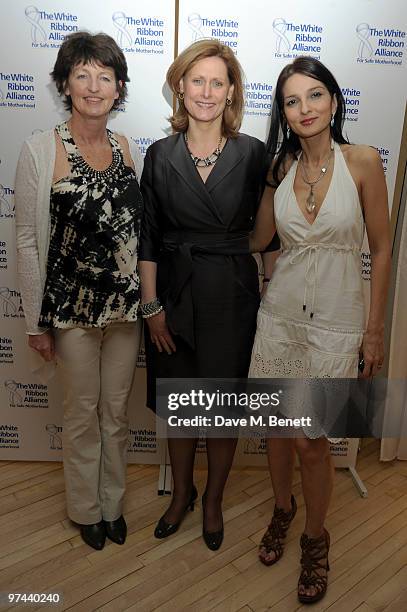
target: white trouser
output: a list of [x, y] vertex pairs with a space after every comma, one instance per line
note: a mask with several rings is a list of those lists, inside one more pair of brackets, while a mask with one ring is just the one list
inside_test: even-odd
[[114, 323], [104, 328], [79, 328], [54, 330], [58, 368], [62, 374], [64, 391], [63, 455], [68, 517], [79, 524], [90, 524], [98, 522], [102, 519], [110, 521], [117, 519], [122, 513], [126, 479], [128, 429], [127, 402], [132, 383], [140, 339], [140, 328], [138, 323]]

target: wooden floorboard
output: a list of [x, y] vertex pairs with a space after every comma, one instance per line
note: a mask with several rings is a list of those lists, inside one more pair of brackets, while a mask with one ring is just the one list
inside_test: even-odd
[[[154, 525], [168, 504], [168, 497], [157, 497], [158, 466], [128, 466], [128, 486], [125, 510], [129, 534], [123, 547], [108, 542], [103, 551], [94, 551], [83, 543], [77, 529], [66, 516], [62, 467], [59, 463], [2, 461], [0, 468], [0, 592], [60, 592], [64, 603], [49, 609], [90, 612], [149, 611], [176, 612], [180, 610], [230, 612], [291, 612], [308, 609], [297, 602], [296, 589], [299, 572], [299, 541], [305, 518], [299, 471], [295, 472], [294, 489], [298, 505], [298, 513], [288, 533], [284, 556], [277, 565], [267, 568], [258, 562], [256, 549], [270, 518], [274, 503], [268, 471], [263, 469], [236, 469], [231, 472], [224, 498], [225, 541], [218, 552], [209, 551], [202, 541], [201, 504], [199, 499], [194, 513], [189, 513], [177, 534], [163, 541], [153, 538]], [[326, 523], [331, 535], [329, 590], [323, 601], [312, 607], [313, 612], [407, 612], [407, 464], [402, 462], [380, 463], [379, 458], [379, 441], [369, 440], [364, 442], [358, 457], [357, 469], [368, 490], [368, 498], [362, 499], [347, 471], [337, 471], [334, 492]], [[16, 605], [12, 607], [0, 606], [0, 610], [41, 610], [45, 607]], [[203, 492], [206, 475], [204, 470], [196, 470], [196, 485]]]

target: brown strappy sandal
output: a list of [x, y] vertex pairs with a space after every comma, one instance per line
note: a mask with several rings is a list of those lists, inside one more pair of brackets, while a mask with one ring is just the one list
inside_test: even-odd
[[[259, 548], [259, 559], [264, 565], [269, 566], [277, 562], [283, 554], [283, 541], [285, 538], [289, 527], [297, 511], [297, 505], [293, 494], [291, 497], [291, 510], [287, 512], [282, 509], [275, 506], [271, 522], [260, 543]], [[266, 558], [272, 551], [275, 555], [273, 559], [268, 559]]]
[[[314, 603], [322, 599], [325, 595], [327, 590], [328, 578], [327, 573], [330, 568], [329, 566], [328, 555], [330, 544], [330, 536], [325, 528], [323, 534], [317, 538], [309, 538], [306, 534], [302, 534], [300, 542], [302, 551], [301, 562], [302, 569], [298, 584], [298, 598], [301, 603], [306, 604]], [[313, 587], [316, 592], [312, 595], [308, 595], [304, 593], [300, 593], [300, 587], [307, 589]], [[321, 575], [319, 570], [323, 570], [326, 574]]]

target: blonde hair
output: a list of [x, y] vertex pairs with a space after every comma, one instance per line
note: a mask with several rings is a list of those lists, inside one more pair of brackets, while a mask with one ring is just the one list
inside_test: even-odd
[[243, 88], [242, 69], [232, 50], [215, 39], [203, 39], [195, 42], [185, 49], [173, 62], [167, 72], [166, 80], [173, 93], [179, 99], [177, 111], [169, 118], [173, 131], [184, 132], [188, 129], [189, 120], [187, 111], [183, 103], [178, 97], [180, 92], [179, 87], [180, 81], [191, 68], [200, 60], [210, 57], [219, 57], [225, 62], [230, 83], [234, 85], [234, 91], [231, 104], [226, 106], [223, 113], [222, 132], [225, 137], [237, 137], [243, 118], [244, 96]]

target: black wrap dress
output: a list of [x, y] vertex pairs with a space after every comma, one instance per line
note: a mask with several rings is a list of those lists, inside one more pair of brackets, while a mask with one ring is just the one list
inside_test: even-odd
[[[147, 151], [141, 183], [144, 202], [144, 211], [141, 230], [139, 260], [157, 262], [157, 295], [165, 308], [166, 320], [177, 348], [174, 354], [159, 353], [146, 332], [146, 351], [148, 378], [147, 405], [155, 410], [155, 378], [241, 378], [247, 376], [256, 325], [256, 317], [259, 304], [259, 288], [257, 264], [249, 249], [249, 233], [252, 229], [264, 185], [265, 167], [265, 146], [256, 138], [241, 134], [236, 139], [228, 139], [205, 184], [201, 178], [189, 154], [182, 133], [155, 142]], [[277, 239], [270, 249], [279, 247]]]

